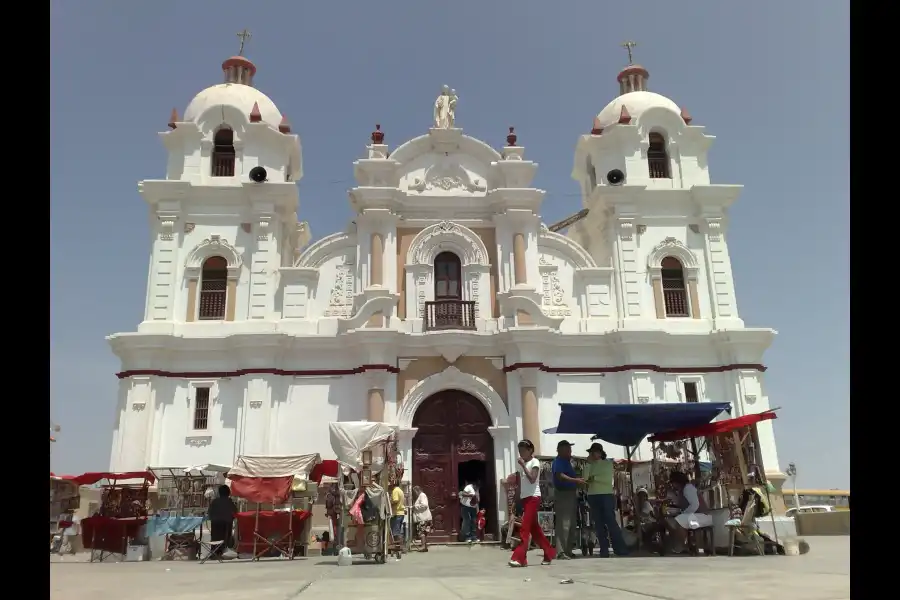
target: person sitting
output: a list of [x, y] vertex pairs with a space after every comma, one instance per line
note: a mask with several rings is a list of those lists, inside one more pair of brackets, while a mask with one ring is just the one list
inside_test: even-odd
[[670, 531], [682, 547], [686, 546], [688, 539], [688, 531], [709, 527], [713, 524], [712, 518], [704, 501], [700, 496], [695, 485], [688, 480], [687, 475], [677, 470], [670, 474], [669, 481], [676, 495], [675, 504], [678, 512], [667, 519], [667, 523]]

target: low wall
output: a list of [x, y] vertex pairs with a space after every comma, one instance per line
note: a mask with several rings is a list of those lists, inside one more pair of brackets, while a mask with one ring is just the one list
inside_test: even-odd
[[836, 512], [812, 513], [807, 513], [795, 515], [796, 528], [799, 536], [825, 536], [850, 535], [850, 521], [851, 523], [850, 511], [834, 511]]

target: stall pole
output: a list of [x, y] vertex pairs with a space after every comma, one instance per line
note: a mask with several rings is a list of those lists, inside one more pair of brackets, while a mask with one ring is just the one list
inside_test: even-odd
[[696, 438], [692, 437], [690, 439], [691, 452], [694, 458], [694, 475], [696, 483], [700, 483], [701, 479], [701, 471], [700, 467], [699, 454]]
[[772, 506], [768, 483], [764, 471], [760, 469], [760, 464], [762, 464], [757, 425], [753, 424], [750, 428], [751, 441], [753, 442], [754, 446], [757, 473], [756, 476], [757, 480], [762, 482], [766, 494], [766, 498], [769, 506], [770, 517], [773, 529], [773, 533], [775, 537], [775, 543], [779, 544], [777, 529], [774, 512]]
[[256, 505], [255, 520], [253, 542], [253, 556], [254, 560], [258, 560], [257, 551], [258, 528], [259, 518], [260, 502], [257, 502]]

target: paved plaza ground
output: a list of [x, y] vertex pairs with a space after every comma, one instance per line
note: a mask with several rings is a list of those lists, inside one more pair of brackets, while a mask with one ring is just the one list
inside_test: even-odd
[[[50, 557], [50, 591], [52, 600], [145, 600], [161, 598], [176, 600], [206, 599], [313, 600], [356, 598], [363, 600], [508, 600], [512, 598], [559, 599], [602, 598], [606, 600], [684, 600], [713, 599], [746, 600], [782, 598], [793, 600], [846, 600], [850, 598], [850, 537], [809, 537], [810, 553], [795, 557], [648, 557], [601, 559], [597, 557], [557, 562], [545, 568], [539, 565], [539, 552], [532, 552], [533, 567], [514, 569], [507, 567], [508, 552], [492, 547], [433, 547], [429, 553], [412, 553], [397, 561], [391, 558], [384, 566], [362, 561], [348, 567], [338, 567], [334, 556], [290, 561], [273, 559], [260, 562], [231, 561], [224, 564], [187, 562], [87, 563], [77, 557]], [[564, 579], [573, 579], [573, 584], [561, 584]]]

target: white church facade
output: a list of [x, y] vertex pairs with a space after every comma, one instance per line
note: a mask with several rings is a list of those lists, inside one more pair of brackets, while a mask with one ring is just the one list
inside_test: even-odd
[[[224, 61], [225, 82], [200, 92], [160, 136], [169, 154], [166, 179], [141, 181], [140, 191], [150, 211], [153, 237], [144, 319], [134, 331], [107, 338], [122, 365], [110, 468], [115, 471], [206, 463], [231, 464], [239, 454], [331, 453], [327, 422], [355, 420], [384, 421], [398, 426], [407, 476], [425, 487], [437, 512], [451, 519], [459, 478], [479, 468], [498, 518], [505, 513], [496, 482], [514, 470], [517, 440], [529, 437], [543, 454], [553, 454], [559, 437], [541, 432], [557, 423], [560, 403], [624, 403], [731, 402], [733, 416], [769, 409], [762, 356], [774, 338], [774, 330], [745, 327], [739, 316], [727, 244], [728, 212], [742, 186], [711, 184], [706, 158], [713, 139], [670, 99], [646, 90], [647, 70], [631, 64], [619, 74], [620, 94], [594, 119], [593, 129], [576, 140], [573, 176], [582, 189], [581, 217], [560, 233], [540, 220], [544, 191], [531, 186], [536, 169], [512, 130], [500, 149], [466, 135], [456, 122], [458, 96], [446, 88], [436, 101], [430, 130], [423, 117], [423, 135], [391, 148], [378, 127], [352, 169], [357, 182], [348, 195], [355, 217], [349, 228], [314, 241], [298, 212], [303, 153], [300, 140], [274, 103], [252, 85], [256, 67], [242, 55]], [[759, 425], [765, 469], [777, 482], [781, 480], [771, 420]], [[567, 436], [577, 448], [587, 448], [587, 436]]]

